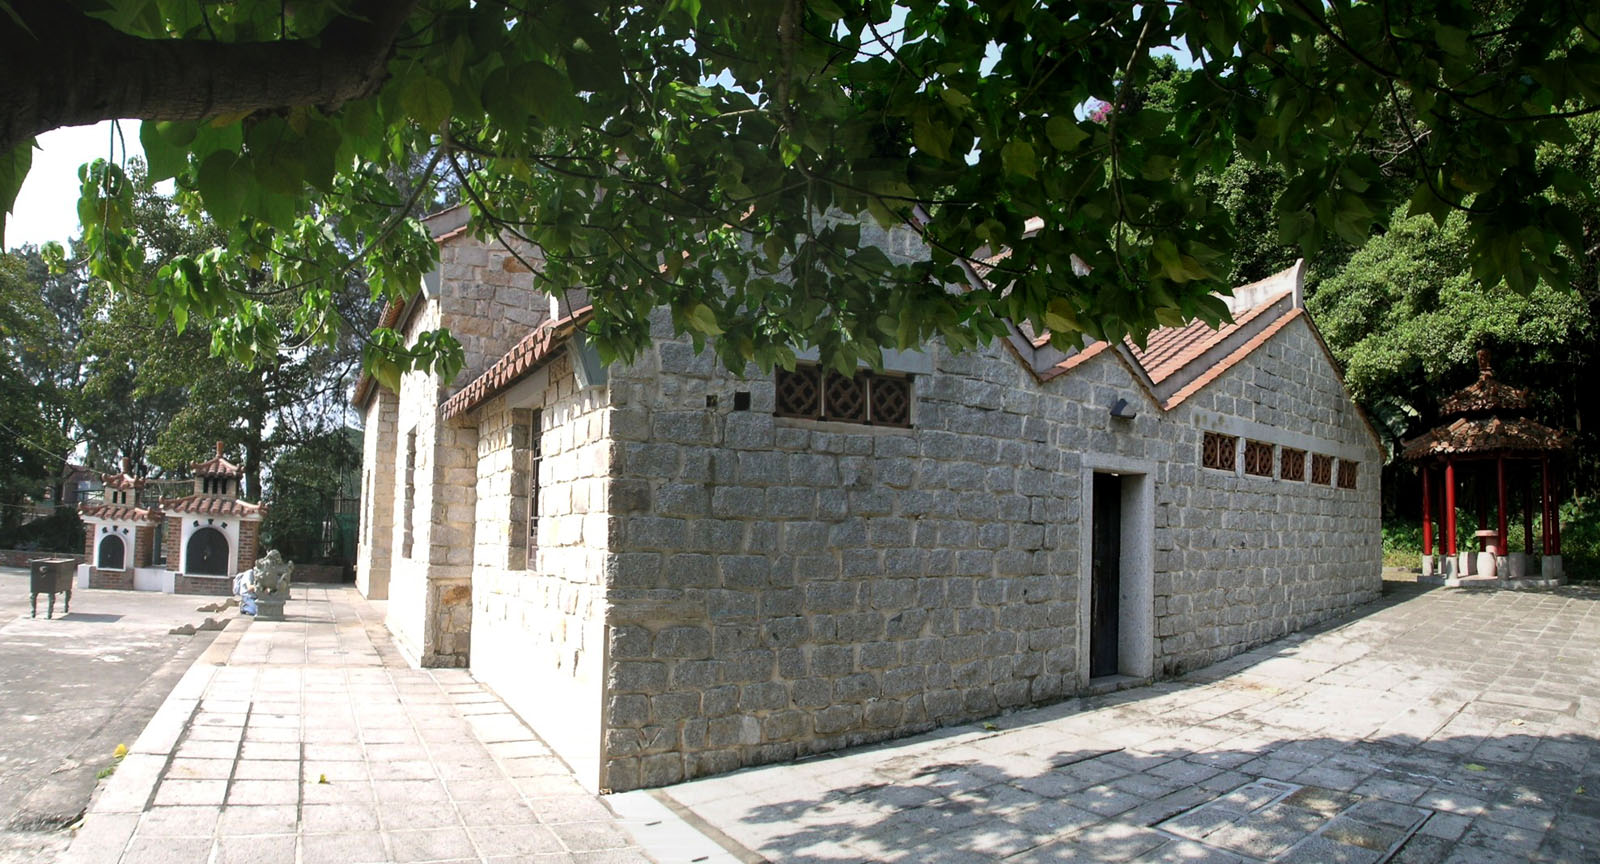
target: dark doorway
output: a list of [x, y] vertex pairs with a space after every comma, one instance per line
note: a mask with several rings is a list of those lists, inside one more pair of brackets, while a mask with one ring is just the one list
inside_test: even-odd
[[99, 545], [97, 569], [120, 570], [124, 569], [125, 553], [125, 546], [121, 538], [113, 535], [104, 536]]
[[1109, 474], [1095, 474], [1093, 480], [1090, 621], [1090, 677], [1098, 677], [1117, 674], [1119, 670], [1118, 650], [1120, 610], [1122, 524], [1122, 478]]
[[194, 575], [226, 576], [228, 564], [228, 542], [225, 536], [216, 528], [204, 527], [197, 530], [191, 535], [186, 548], [184, 572]]

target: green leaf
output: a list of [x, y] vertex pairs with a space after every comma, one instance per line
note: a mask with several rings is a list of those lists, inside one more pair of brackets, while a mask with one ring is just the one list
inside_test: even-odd
[[1046, 134], [1052, 146], [1058, 151], [1067, 152], [1075, 149], [1090, 136], [1068, 117], [1057, 115], [1048, 120], [1045, 128]]
[[438, 129], [451, 115], [452, 101], [448, 86], [432, 76], [420, 75], [409, 80], [400, 94], [400, 107], [424, 129], [431, 131]]
[[705, 335], [718, 335], [724, 332], [717, 320], [716, 313], [707, 304], [699, 303], [686, 310], [685, 319], [690, 328]]
[[949, 147], [953, 136], [953, 129], [946, 125], [932, 120], [927, 111], [919, 111], [913, 122], [913, 140], [917, 148], [943, 161], [950, 161]]
[[[143, 121], [140, 125], [139, 137], [144, 152], [150, 180], [157, 181], [174, 177], [188, 165], [189, 144], [193, 141], [195, 131], [192, 124], [160, 121]], [[187, 130], [187, 136], [177, 131], [173, 127]]]
[[1462, 57], [1468, 53], [1468, 39], [1469, 35], [1465, 30], [1442, 24], [1434, 24], [1433, 29], [1436, 43], [1449, 54]]
[[1003, 168], [1007, 174], [1024, 177], [1032, 179], [1037, 177], [1037, 158], [1033, 147], [1028, 143], [1019, 139], [1013, 139], [1002, 148], [1001, 155]]
[[36, 146], [36, 139], [30, 138], [20, 142], [10, 152], [0, 154], [0, 249], [4, 248], [4, 232], [6, 216], [12, 212], [20, 189], [31, 167], [32, 153]]
[[1078, 331], [1082, 329], [1076, 310], [1071, 302], [1065, 298], [1056, 298], [1048, 304], [1044, 317], [1045, 327], [1052, 332], [1067, 332]]
[[252, 186], [248, 173], [241, 167], [239, 155], [227, 151], [216, 151], [209, 155], [201, 165], [196, 176], [197, 187], [207, 209], [218, 223], [226, 226], [238, 221], [242, 213], [244, 204]]

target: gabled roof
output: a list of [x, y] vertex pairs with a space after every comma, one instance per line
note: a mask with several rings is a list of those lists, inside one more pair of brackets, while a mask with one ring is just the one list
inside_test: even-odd
[[1186, 326], [1162, 328], [1149, 334], [1144, 348], [1138, 347], [1131, 339], [1126, 340], [1130, 352], [1156, 384], [1164, 382], [1250, 324], [1260, 316], [1267, 313], [1290, 295], [1285, 291], [1237, 315], [1233, 322], [1214, 328], [1199, 320], [1191, 322]]
[[86, 504], [79, 504], [79, 513], [84, 517], [111, 521], [156, 522], [162, 518], [162, 511], [158, 509], [140, 507], [124, 504]]
[[167, 515], [194, 515], [215, 516], [260, 517], [266, 512], [266, 506], [232, 498], [209, 495], [193, 495], [174, 499], [162, 499], [160, 503], [162, 511]]
[[455, 417], [476, 407], [506, 389], [553, 357], [563, 341], [592, 313], [592, 307], [586, 306], [561, 319], [543, 321], [477, 378], [467, 384], [446, 400], [443, 406], [443, 413], [446, 418]]

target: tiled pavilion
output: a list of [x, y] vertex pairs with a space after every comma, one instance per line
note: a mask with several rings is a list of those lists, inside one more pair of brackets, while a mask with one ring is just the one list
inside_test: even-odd
[[[1443, 424], [1404, 444], [1403, 458], [1420, 463], [1423, 498], [1422, 566], [1424, 579], [1440, 579], [1450, 585], [1474, 581], [1505, 581], [1515, 584], [1532, 578], [1529, 566], [1534, 547], [1533, 514], [1534, 480], [1537, 476], [1540, 523], [1540, 583], [1563, 581], [1558, 509], [1560, 474], [1551, 467], [1571, 445], [1571, 436], [1528, 417], [1532, 401], [1528, 390], [1510, 386], [1494, 378], [1488, 350], [1478, 351], [1479, 379], [1442, 401]], [[1477, 495], [1479, 549], [1463, 551], [1458, 547], [1457, 495], [1462, 473], [1469, 474]], [[1509, 553], [1508, 521], [1513, 487], [1521, 494], [1523, 532], [1521, 553]], [[1436, 565], [1433, 528], [1436, 517], [1441, 521], [1444, 561]], [[1487, 525], [1492, 488], [1495, 526]], [[1433, 468], [1442, 468], [1437, 500]], [[1434, 516], [1435, 500], [1442, 501], [1441, 514]]]

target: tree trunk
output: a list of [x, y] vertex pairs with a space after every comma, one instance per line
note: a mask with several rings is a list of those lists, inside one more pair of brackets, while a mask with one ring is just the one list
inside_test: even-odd
[[197, 120], [250, 111], [308, 105], [334, 105], [373, 94], [382, 82], [392, 45], [418, 0], [357, 0], [346, 17], [337, 18], [317, 37], [267, 42], [228, 43], [196, 39], [148, 39], [132, 36], [82, 12], [64, 0], [7, 0], [9, 14], [0, 14], [0, 82], [0, 155], [48, 130], [110, 119]]

